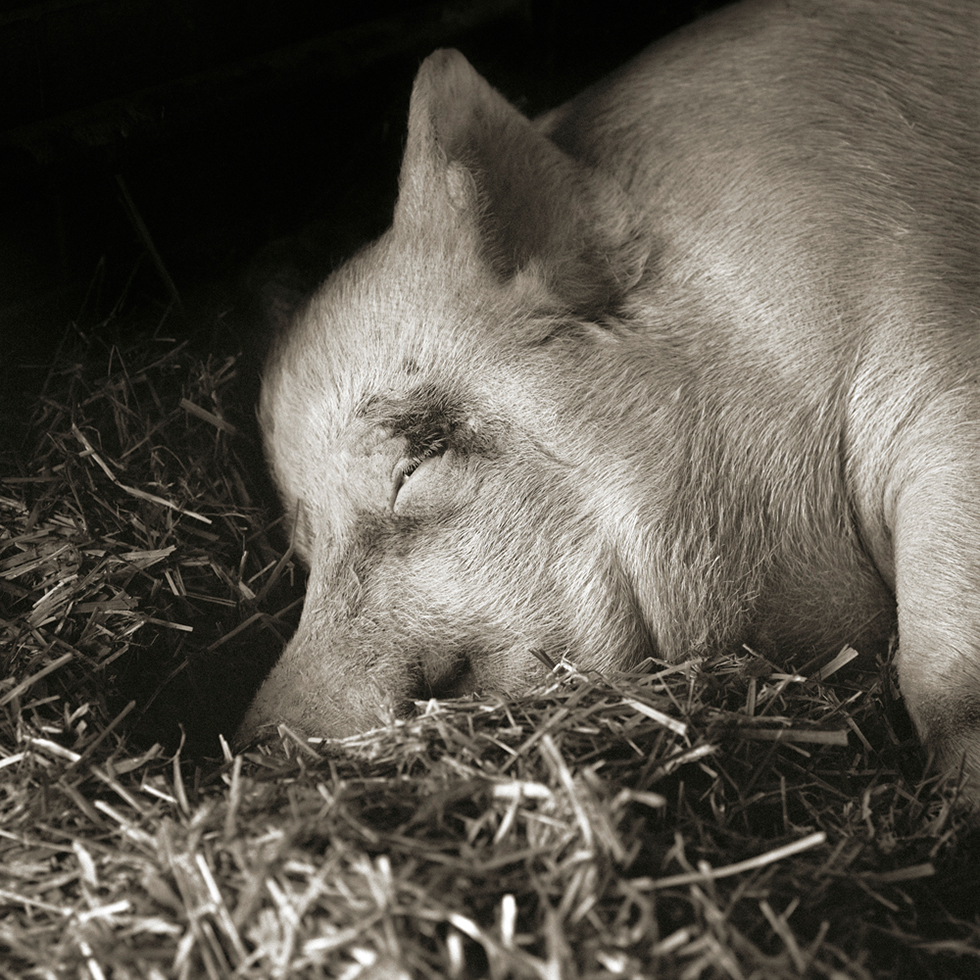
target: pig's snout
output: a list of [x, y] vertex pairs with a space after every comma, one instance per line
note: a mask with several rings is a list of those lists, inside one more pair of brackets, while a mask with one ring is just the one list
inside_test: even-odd
[[479, 686], [467, 655], [457, 650], [441, 650], [438, 656], [426, 657], [411, 653], [412, 643], [406, 638], [368, 644], [344, 637], [324, 637], [321, 629], [305, 629], [302, 623], [299, 630], [257, 692], [234, 736], [234, 745], [240, 748], [273, 733], [281, 724], [300, 737], [342, 738], [391, 723], [395, 718], [408, 716], [416, 700], [456, 697], [475, 691]]
[[384, 687], [363, 668], [337, 658], [335, 653], [321, 650], [318, 655], [316, 645], [294, 638], [257, 692], [236, 733], [233, 743], [240, 748], [273, 733], [281, 724], [300, 737], [342, 738], [389, 723], [399, 712], [396, 705], [397, 687]]

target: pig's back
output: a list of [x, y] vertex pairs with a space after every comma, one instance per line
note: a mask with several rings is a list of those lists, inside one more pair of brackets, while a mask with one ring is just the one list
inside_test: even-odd
[[[790, 2], [741, 4], [700, 21], [649, 49], [608, 78], [537, 122], [570, 155], [614, 175], [648, 219], [659, 286], [679, 285], [732, 304], [734, 321], [767, 326], [775, 336], [816, 326], [832, 335], [835, 322], [851, 320], [848, 310], [871, 303], [886, 311], [891, 297], [869, 297], [869, 289], [901, 276], [906, 303], [936, 303], [934, 284], [940, 278], [949, 292], [945, 304], [968, 309], [977, 290], [980, 213], [977, 132], [980, 127], [980, 7], [972, 0], [927, 5], [896, 0], [850, 0], [835, 2]], [[827, 281], [837, 284], [829, 297]]]

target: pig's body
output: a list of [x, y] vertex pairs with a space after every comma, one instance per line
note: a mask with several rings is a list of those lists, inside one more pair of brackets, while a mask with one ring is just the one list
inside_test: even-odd
[[973, 800], [980, 802], [980, 101], [977, 6], [973, 0], [924, 4], [887, 0], [787, 1], [732, 7], [655, 46], [611, 77], [532, 125], [452, 51], [434, 53], [417, 77], [393, 229], [335, 273], [297, 317], [268, 364], [261, 409], [268, 454], [311, 574], [302, 623], [243, 722], [243, 738], [280, 721], [308, 734], [343, 736], [405, 711], [414, 697], [525, 687], [539, 668], [531, 650], [568, 654], [583, 666], [627, 666], [649, 655], [676, 660], [746, 643], [771, 658], [801, 661], [850, 643], [864, 651], [884, 647], [898, 619], [900, 684], [914, 720], [947, 767], [966, 761]]

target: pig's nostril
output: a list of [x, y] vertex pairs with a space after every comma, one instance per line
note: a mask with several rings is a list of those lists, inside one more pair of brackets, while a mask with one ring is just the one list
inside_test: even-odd
[[422, 663], [416, 679], [415, 696], [417, 700], [446, 699], [458, 697], [474, 692], [477, 688], [476, 679], [472, 669], [469, 656], [461, 652], [448, 656], [444, 654]]

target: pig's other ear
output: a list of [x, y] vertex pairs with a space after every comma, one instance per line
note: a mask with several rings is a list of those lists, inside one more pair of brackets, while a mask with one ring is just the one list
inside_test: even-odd
[[644, 262], [632, 224], [632, 211], [623, 192], [610, 181], [567, 156], [475, 71], [458, 51], [443, 48], [427, 58], [417, 74], [411, 99], [408, 134], [394, 223], [396, 232], [404, 228], [421, 248], [461, 248], [468, 240], [481, 258], [504, 281], [524, 270], [543, 276], [549, 290], [571, 308], [585, 313], [609, 310], [638, 279]]

